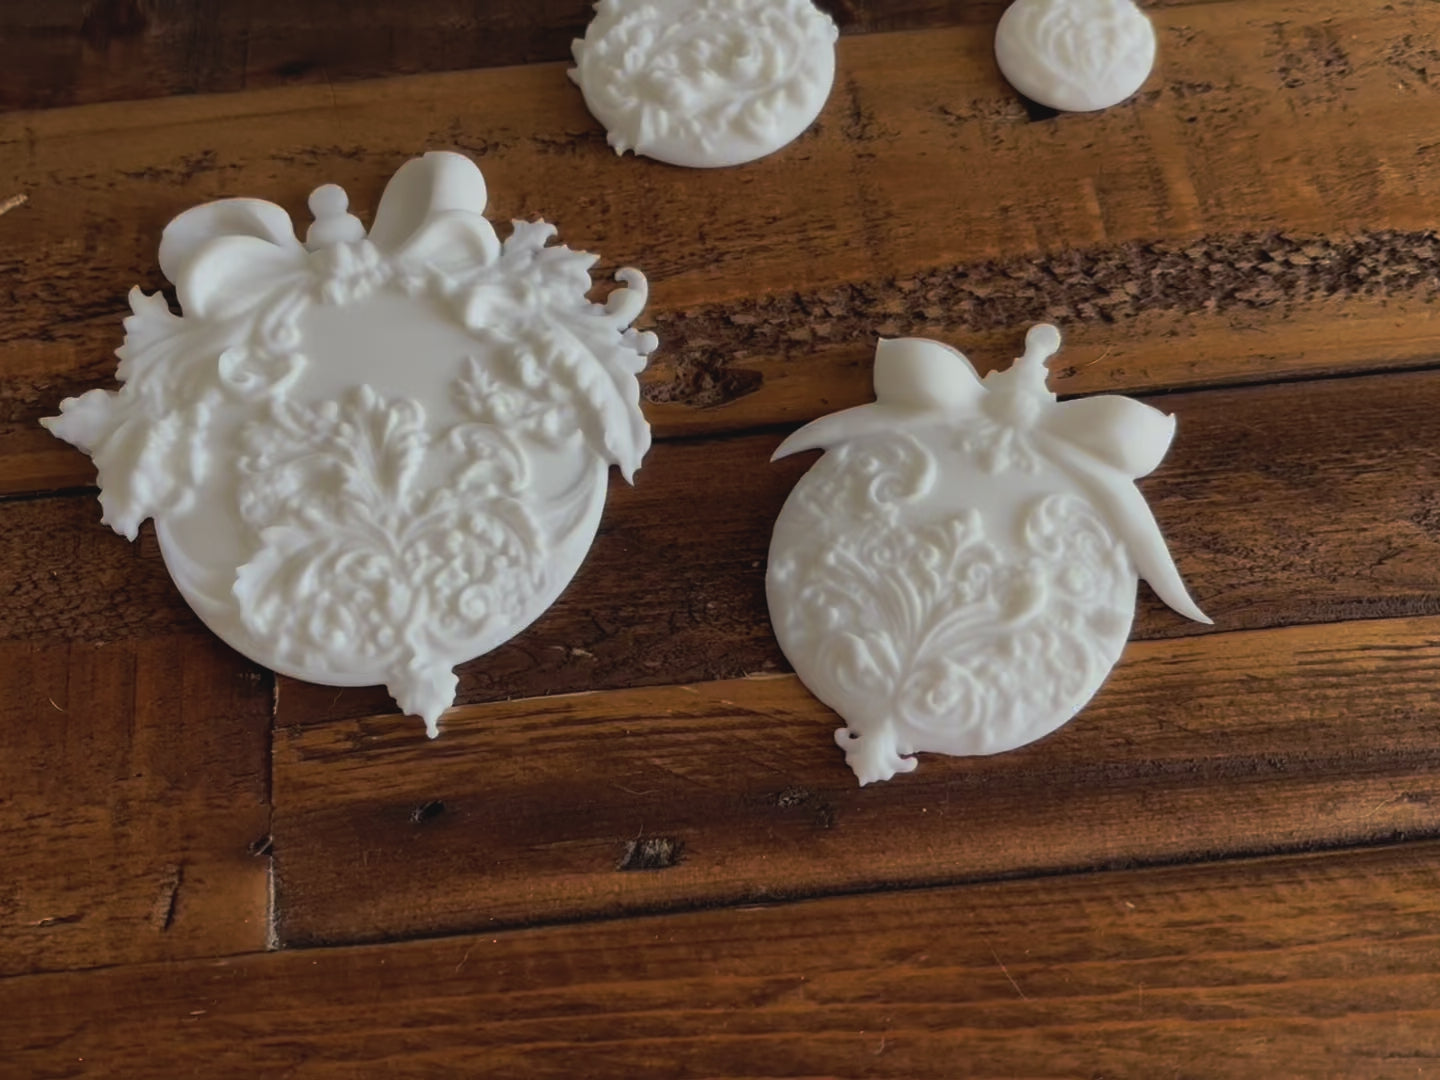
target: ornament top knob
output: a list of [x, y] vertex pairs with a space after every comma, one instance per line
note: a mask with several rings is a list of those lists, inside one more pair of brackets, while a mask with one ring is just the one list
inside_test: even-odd
[[308, 205], [315, 220], [306, 232], [306, 247], [311, 250], [343, 243], [353, 243], [365, 238], [366, 228], [356, 216], [348, 212], [348, 195], [340, 185], [326, 184], [315, 189], [309, 196]]

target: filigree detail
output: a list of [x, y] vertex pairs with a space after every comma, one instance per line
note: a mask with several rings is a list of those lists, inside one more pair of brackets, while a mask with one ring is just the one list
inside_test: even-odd
[[838, 33], [832, 20], [807, 0], [656, 0], [601, 0], [586, 36], [572, 47], [578, 67], [569, 74], [583, 89], [592, 111], [608, 128], [608, 140], [619, 154], [630, 149], [682, 165], [731, 164], [763, 155], [791, 140], [813, 120], [828, 94], [833, 77], [833, 45]]
[[990, 475], [1012, 472], [1034, 474], [1042, 470], [1043, 458], [1025, 427], [981, 416], [963, 431], [955, 441], [956, 448], [973, 456], [982, 471]]
[[[605, 304], [587, 300], [595, 257], [555, 243], [552, 225], [518, 222], [502, 245], [483, 215], [485, 185], [473, 163], [455, 154], [429, 154], [402, 167], [388, 187], [368, 236], [337, 187], [321, 187], [310, 198], [316, 220], [301, 246], [283, 210], [257, 200], [228, 200], [196, 207], [168, 225], [159, 256], [186, 313], [177, 317], [161, 296], [132, 291], [116, 391], [94, 390], [65, 402], [45, 426], [90, 453], [97, 463], [106, 523], [133, 539], [142, 519], [155, 516], [167, 562], [186, 597], [227, 640], [273, 668], [344, 685], [384, 680], [404, 710], [422, 715], [432, 735], [455, 690], [453, 665], [499, 643], [533, 619], [573, 575], [598, 518], [608, 463], [631, 477], [651, 443], [636, 379], [657, 339], [630, 327], [646, 301], [645, 277], [626, 268]], [[360, 312], [373, 296], [381, 298], [422, 336], [447, 320], [475, 346], [469, 355], [423, 357], [429, 397], [378, 389], [331, 358], [321, 365], [304, 329], [321, 309]], [[413, 359], [381, 350], [356, 370], [404, 372]], [[353, 332], [345, 348], [367, 348]]]
[[461, 319], [479, 339], [495, 347], [501, 360], [492, 377], [475, 371], [480, 398], [488, 401], [477, 414], [505, 424], [512, 416], [524, 429], [553, 443], [566, 431], [578, 431], [598, 455], [617, 464], [629, 480], [650, 445], [649, 429], [640, 410], [638, 376], [657, 341], [652, 333], [626, 328], [643, 308], [648, 290], [640, 273], [623, 269], [617, 276], [626, 286], [612, 293], [606, 304], [559, 308], [545, 299], [555, 295], [583, 295], [590, 287], [589, 270], [597, 257], [562, 246], [546, 246], [556, 233], [550, 224], [517, 222], [495, 265], [461, 283], [453, 292]]
[[843, 698], [848, 726], [836, 735], [863, 784], [914, 768], [913, 751], [960, 742], [1003, 749], [1043, 713], [1067, 720], [1118, 658], [1128, 629], [1135, 575], [1123, 548], [1083, 499], [1053, 493], [1034, 499], [1021, 515], [1019, 549], [992, 542], [990, 533], [1000, 526], [972, 508], [926, 520], [923, 499], [904, 523], [897, 519], [902, 504], [876, 482], [875, 463], [887, 457], [898, 462], [887, 480], [934, 472], [935, 462], [921, 443], [902, 435], [892, 440], [866, 440], [832, 450], [801, 482], [787, 507], [788, 527], [812, 538], [813, 548], [782, 553], [772, 567], [773, 587], [787, 601], [774, 615], [789, 652], [809, 658], [804, 677], [817, 693]]
[[[448, 641], [480, 639], [521, 615], [526, 597], [544, 589], [548, 542], [526, 502], [526, 462], [522, 452], [499, 427], [467, 422], [433, 433], [419, 401], [386, 399], [362, 385], [341, 400], [312, 405], [276, 400], [266, 421], [249, 424], [242, 435], [240, 507], [242, 517], [260, 538], [260, 549], [237, 573], [234, 589], [242, 619], [251, 633], [308, 667], [384, 670], [387, 683], [405, 711], [425, 715], [436, 700], [442, 709], [454, 694], [455, 677], [445, 661]], [[417, 480], [422, 464], [436, 480]]]
[[1153, 516], [1133, 481], [1156, 468], [1173, 438], [1175, 419], [1139, 401], [1111, 395], [1061, 403], [1046, 385], [1046, 360], [1061, 347], [1059, 330], [1044, 324], [1030, 328], [1023, 356], [981, 379], [965, 355], [938, 342], [916, 339], [881, 341], [876, 350], [876, 402], [822, 417], [786, 438], [775, 457], [823, 447], [825, 455], [798, 483], [776, 521], [767, 576], [767, 600], [781, 646], [805, 684], [848, 722], [835, 736], [862, 784], [915, 768], [915, 751], [984, 755], [1022, 746], [1060, 727], [1095, 693], [1122, 650], [1140, 575], [1176, 612], [1209, 623], [1187, 592]]

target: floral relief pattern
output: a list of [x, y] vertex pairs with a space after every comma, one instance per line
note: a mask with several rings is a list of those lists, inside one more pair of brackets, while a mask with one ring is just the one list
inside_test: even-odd
[[779, 145], [799, 132], [778, 135], [791, 111], [800, 110], [807, 125], [827, 96], [833, 73], [832, 47], [838, 33], [832, 20], [807, 0], [703, 0], [692, 2], [601, 0], [590, 33], [573, 48], [578, 67], [571, 73], [609, 129], [609, 142], [619, 152], [632, 149], [644, 154], [665, 141], [693, 144], [707, 151], [731, 137], [750, 143]]
[[[431, 695], [453, 698], [455, 677], [443, 660], [427, 663], [426, 657], [446, 654], [445, 641], [476, 639], [519, 615], [526, 596], [544, 588], [546, 540], [525, 497], [525, 456], [503, 430], [485, 423], [465, 423], [432, 434], [422, 404], [406, 399], [387, 400], [362, 385], [341, 400], [312, 405], [277, 400], [267, 420], [246, 426], [239, 463], [241, 516], [260, 538], [260, 551], [236, 573], [235, 594], [247, 629], [309, 666], [382, 668], [403, 709], [424, 715]], [[441, 455], [453, 462], [431, 483], [418, 480], [421, 466]]]
[[772, 587], [788, 599], [771, 607], [788, 654], [813, 657], [805, 681], [822, 696], [843, 696], [850, 725], [836, 735], [863, 784], [914, 768], [915, 750], [937, 748], [956, 733], [980, 737], [1001, 748], [1039, 712], [1055, 713], [1060, 723], [1075, 711], [1118, 658], [1130, 623], [1135, 574], [1126, 553], [1091, 507], [1075, 495], [1056, 493], [1035, 497], [1021, 512], [1019, 548], [995, 544], [989, 535], [998, 525], [971, 508], [934, 515], [926, 510], [937, 464], [931, 449], [911, 435], [863, 439], [834, 448], [801, 480], [785, 513], [796, 514], [789, 528], [812, 539], [772, 565]]
[[[163, 297], [132, 290], [116, 391], [94, 390], [66, 401], [47, 427], [91, 454], [98, 467], [105, 522], [132, 539], [146, 516], [165, 527], [204, 503], [204, 519], [233, 514], [239, 562], [216, 567], [206, 550], [166, 551], [167, 562], [192, 603], [219, 606], [206, 621], [267, 665], [343, 685], [384, 679], [403, 710], [423, 717], [431, 734], [455, 691], [454, 665], [503, 641], [536, 616], [574, 572], [603, 503], [606, 467], [613, 462], [630, 479], [650, 446], [636, 379], [657, 339], [630, 327], [647, 299], [644, 275], [625, 268], [605, 303], [588, 300], [594, 256], [555, 243], [552, 225], [518, 222], [502, 245], [483, 215], [484, 187], [477, 168], [458, 155], [434, 154], [407, 164], [392, 182], [368, 237], [336, 188], [319, 188], [310, 203], [318, 212], [308, 248], [296, 242], [283, 210], [253, 199], [207, 204], [175, 219], [161, 244], [161, 263], [176, 284], [185, 315], [173, 314]], [[474, 345], [433, 388], [444, 400], [382, 390], [331, 368], [321, 384], [343, 387], [334, 395], [296, 391], [318, 364], [304, 340], [307, 317], [322, 308], [347, 309], [382, 293], [426, 318], [449, 319]], [[549, 462], [546, 483], [534, 483], [537, 454]], [[235, 490], [229, 509], [213, 493]]]
[[1104, 78], [1119, 57], [1129, 52], [1146, 33], [1144, 18], [1130, 0], [1065, 0], [1036, 7], [1029, 28], [1039, 57], [1056, 71], [1064, 73], [1076, 82], [1088, 82]]

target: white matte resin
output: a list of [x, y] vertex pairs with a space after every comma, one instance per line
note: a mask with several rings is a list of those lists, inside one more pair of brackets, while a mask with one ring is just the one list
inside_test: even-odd
[[172, 315], [163, 297], [132, 289], [116, 392], [97, 389], [64, 401], [45, 427], [89, 453], [97, 464], [104, 521], [132, 540], [144, 518], [153, 516], [165, 561], [181, 593], [210, 628], [240, 652], [284, 674], [337, 687], [384, 682], [404, 711], [423, 718], [432, 737], [456, 687], [453, 667], [506, 641], [547, 609], [578, 569], [598, 526], [611, 462], [630, 479], [651, 442], [635, 379], [657, 339], [628, 328], [646, 302], [645, 278], [627, 268], [604, 306], [587, 301], [593, 256], [548, 243], [556, 231], [546, 223], [516, 223], [503, 245], [483, 215], [487, 189], [476, 165], [456, 153], [431, 153], [404, 164], [387, 186], [368, 235], [338, 186], [324, 185], [309, 197], [315, 219], [302, 246], [284, 209], [257, 199], [230, 199], [202, 205], [175, 217], [163, 234], [158, 258], [185, 314]]
[[600, 0], [584, 39], [573, 42], [572, 50], [577, 66], [568, 73], [581, 88], [589, 111], [607, 128], [609, 145], [680, 166], [713, 167], [733, 165], [764, 157], [795, 139], [815, 120], [828, 97], [834, 76], [835, 23], [808, 0]]
[[1045, 360], [1059, 348], [1060, 336], [1052, 325], [1033, 327], [1022, 359], [982, 380], [961, 352], [925, 339], [882, 340], [876, 350], [876, 402], [818, 419], [783, 441], [775, 458], [820, 447], [827, 452], [798, 482], [777, 519], [768, 558], [767, 599], [780, 646], [806, 686], [846, 721], [835, 737], [862, 785], [914, 769], [917, 750], [975, 756], [1011, 750], [1048, 734], [1070, 719], [1095, 693], [1121, 654], [1132, 622], [1137, 579], [1143, 576], [1165, 603], [1191, 619], [1209, 623], [1187, 593], [1147, 504], [1132, 481], [1157, 467], [1173, 438], [1175, 418], [1125, 396], [1099, 396], [1060, 404], [1046, 386]]
[[1142, 86], [1154, 65], [1157, 42], [1152, 24], [1132, 0], [1016, 0], [1002, 15], [995, 38], [995, 53], [1001, 72], [1016, 90], [1035, 101], [1059, 110], [1077, 112], [1103, 109], [1124, 101]]

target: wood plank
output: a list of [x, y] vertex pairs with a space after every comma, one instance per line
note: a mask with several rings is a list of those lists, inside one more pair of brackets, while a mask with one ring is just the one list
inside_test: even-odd
[[[1222, 630], [1440, 613], [1435, 566], [1440, 564], [1436, 493], [1440, 488], [1440, 373], [1408, 373], [1168, 395], [1150, 400], [1179, 417], [1179, 434], [1167, 463], [1141, 483], [1195, 596]], [[633, 489], [616, 480], [599, 537], [574, 582], [542, 619], [510, 643], [459, 669], [461, 703], [587, 690], [722, 679], [786, 670], [770, 629], [762, 586], [772, 522], [809, 458], [768, 463], [779, 434], [665, 443], [653, 450]], [[281, 678], [277, 713], [283, 724], [372, 715], [394, 708], [382, 689], [323, 689]], [[1205, 632], [1161, 607], [1144, 589], [1133, 636], [1150, 639]]]
[[0, 764], [0, 829], [6, 837], [4, 871], [0, 879], [0, 975], [264, 949], [269, 935], [269, 859], [251, 849], [269, 833], [268, 778], [270, 676], [204, 634], [126, 638], [123, 629], [112, 642], [60, 641], [0, 643], [0, 725], [6, 733]]
[[89, 497], [0, 503], [0, 729], [6, 732], [0, 763], [0, 831], [7, 837], [0, 891], [0, 975], [262, 948], [268, 937], [269, 865], [249, 849], [269, 833], [269, 738], [273, 677], [220, 644], [191, 615], [167, 579], [151, 534], [133, 546], [98, 525], [98, 507]]
[[1110, 681], [1077, 720], [1036, 745], [993, 757], [961, 759], [925, 754], [916, 773], [860, 790], [830, 736], [839, 721], [791, 676], [521, 701], [454, 711], [438, 742], [381, 717], [279, 730], [275, 746], [275, 834], [278, 934], [287, 945], [331, 943], [989, 877], [1440, 834], [1440, 618], [1352, 623], [1132, 644]]
[[566, 241], [645, 268], [654, 282], [650, 319], [667, 338], [646, 391], [662, 435], [790, 423], [863, 396], [874, 333], [926, 332], [1003, 359], [1031, 320], [1058, 317], [1074, 332], [1072, 391], [1167, 388], [1434, 363], [1437, 248], [1429, 209], [1440, 197], [1440, 159], [1413, 136], [1413, 118], [1436, 91], [1422, 78], [1424, 41], [1440, 33], [1440, 13], [1429, 6], [1237, 0], [1157, 10], [1165, 50], [1155, 80], [1127, 107], [1034, 123], [994, 70], [988, 26], [854, 37], [841, 41], [841, 79], [817, 129], [786, 152], [744, 169], [690, 172], [612, 155], [559, 64], [0, 115], [0, 197], [24, 193], [30, 201], [0, 218], [0, 269], [9, 284], [0, 326], [0, 493], [80, 486], [94, 476], [78, 453], [45, 454], [31, 426], [64, 396], [111, 377], [126, 289], [160, 286], [154, 246], [167, 218], [202, 199], [242, 193], [267, 196], [298, 210], [317, 181], [344, 182], [363, 213], [395, 166], [423, 148], [451, 147], [477, 155], [490, 178], [495, 218], [544, 216], [559, 223]]
[[[765, 299], [740, 316], [723, 304], [656, 318], [664, 346], [645, 375], [647, 415], [659, 438], [722, 433], [769, 425], [799, 425], [820, 415], [873, 400], [872, 365], [876, 337], [920, 336], [946, 340], [965, 353], [983, 374], [1022, 353], [1026, 321], [1055, 320], [1065, 331], [1064, 349], [1053, 364], [1050, 386], [1065, 398], [1100, 392], [1150, 392], [1434, 366], [1440, 358], [1440, 327], [1435, 236], [1422, 233], [1335, 241], [1318, 238], [1246, 237], [1187, 245], [1133, 244], [1132, 259], [1121, 265], [1113, 249], [1071, 252], [1057, 261], [1041, 257], [946, 269], [910, 279]], [[1346, 279], [1320, 285], [1303, 266], [1283, 260], [1313, 258]], [[1083, 265], [1057, 277], [1059, 261]], [[0, 428], [0, 457], [9, 456], [9, 442]], [[1033, 286], [1016, 284], [1027, 275], [1038, 279]]]
[[[1143, 484], [1193, 590], [1225, 630], [1440, 612], [1433, 569], [1440, 557], [1433, 502], [1440, 482], [1440, 374], [1416, 373], [1171, 395], [1152, 400], [1180, 416], [1180, 434], [1170, 460]], [[634, 489], [616, 481], [599, 539], [576, 580], [549, 613], [512, 643], [461, 668], [461, 702], [569, 691], [728, 678], [783, 669], [763, 601], [763, 567], [771, 524], [806, 460], [768, 464], [778, 435], [666, 443], [654, 450]], [[200, 633], [199, 624], [168, 581], [151, 534], [132, 546], [102, 528], [94, 499], [83, 497], [26, 500], [5, 506], [4, 567], [15, 567], [12, 586], [0, 594], [0, 640], [112, 640], [124, 634]], [[380, 689], [337, 690], [281, 680], [278, 709], [284, 723], [370, 715], [392, 707]], [[1134, 633], [1144, 638], [1199, 632], [1157, 605], [1146, 593]]]
[[1426, 1075], [1440, 1050], [1440, 848], [1420, 843], [1378, 850], [927, 890], [360, 948], [283, 952], [216, 962], [154, 965], [0, 981], [0, 1057], [26, 1076], [395, 1077], [783, 1077], [1203, 1077], [1242, 1080], [1265, 1075], [1362, 1080]]
[[0, 571], [5, 585], [0, 590], [0, 640], [45, 643], [87, 642], [101, 645], [125, 640], [175, 636], [210, 637], [170, 581], [151, 525], [147, 522], [133, 545], [100, 523], [101, 508], [92, 494], [0, 502]]
[[[541, 4], [518, 0], [477, 4], [463, 0], [412, 0], [401, 7], [375, 0], [307, 0], [302, 4], [277, 0], [215, 0], [200, 6], [180, 0], [111, 0], [107, 3], [49, 0], [44, 5], [8, 5], [0, 14], [0, 110], [51, 107], [103, 101], [242, 90], [301, 83], [324, 83], [410, 73], [569, 60], [571, 40], [582, 35], [593, 11], [590, 0], [565, 0]], [[1005, 0], [820, 0], [846, 33], [906, 29], [966, 23], [994, 25]]]

